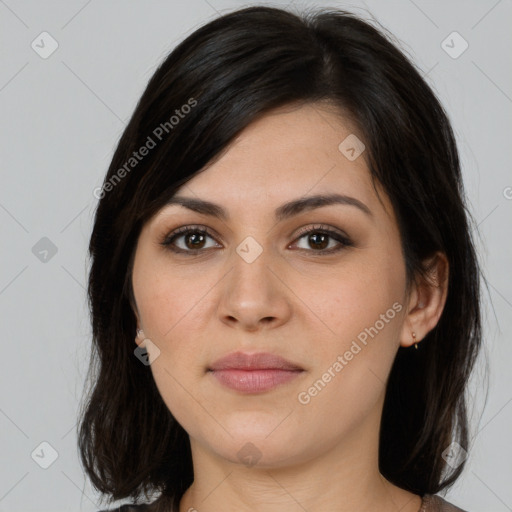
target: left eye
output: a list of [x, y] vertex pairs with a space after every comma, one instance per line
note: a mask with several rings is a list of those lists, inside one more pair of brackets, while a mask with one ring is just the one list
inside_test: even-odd
[[[312, 231], [298, 238], [298, 240], [304, 239], [306, 243], [306, 247], [298, 247], [301, 249], [307, 249], [313, 247], [317, 250], [323, 250], [321, 251], [329, 250], [336, 246], [336, 242], [341, 242], [339, 235], [335, 236], [331, 234], [320, 231]], [[334, 242], [330, 246], [329, 242]]]
[[[303, 231], [297, 240], [305, 239], [307, 246], [316, 248], [312, 251], [320, 254], [328, 254], [339, 251], [346, 247], [353, 245], [350, 239], [341, 233], [319, 226], [310, 228]], [[300, 247], [301, 250], [309, 251], [308, 247]], [[338, 242], [330, 246], [329, 245], [329, 240], [332, 242]]]

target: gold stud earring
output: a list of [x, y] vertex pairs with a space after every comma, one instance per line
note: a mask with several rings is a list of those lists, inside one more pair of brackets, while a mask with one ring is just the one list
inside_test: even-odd
[[413, 330], [412, 335], [415, 348], [416, 349], [418, 349], [418, 345], [416, 339], [416, 334]]

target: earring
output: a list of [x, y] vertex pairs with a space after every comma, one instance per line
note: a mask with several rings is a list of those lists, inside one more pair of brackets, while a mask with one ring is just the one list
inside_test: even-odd
[[142, 329], [137, 329], [137, 337], [142, 338], [140, 339], [144, 339], [144, 333]]
[[418, 349], [418, 345], [416, 339], [416, 334], [413, 330], [412, 335], [415, 348], [416, 349]]

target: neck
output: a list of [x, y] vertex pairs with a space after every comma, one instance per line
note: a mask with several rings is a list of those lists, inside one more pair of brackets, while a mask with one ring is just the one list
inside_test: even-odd
[[321, 512], [328, 511], [351, 512], [355, 510], [369, 512], [418, 512], [421, 505], [421, 498], [389, 483], [378, 471], [378, 429], [368, 421], [367, 426], [361, 425], [341, 442], [327, 451], [296, 464], [261, 468], [257, 466], [249, 467], [225, 459], [205, 450], [191, 438], [191, 444], [194, 467], [194, 482], [184, 495], [180, 504], [180, 512], [215, 512], [222, 511], [253, 512], [296, 511]]

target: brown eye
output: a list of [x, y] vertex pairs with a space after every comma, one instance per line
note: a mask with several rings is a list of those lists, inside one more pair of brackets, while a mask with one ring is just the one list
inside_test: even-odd
[[176, 230], [167, 236], [161, 244], [174, 252], [187, 253], [185, 252], [194, 253], [211, 247], [213, 246], [207, 247], [206, 244], [208, 238], [214, 240], [213, 236], [204, 228], [185, 226]]
[[308, 242], [312, 248], [323, 250], [327, 248], [329, 241], [330, 236], [323, 233], [312, 233], [308, 235]]
[[186, 247], [193, 250], [203, 248], [205, 240], [205, 235], [199, 233], [193, 232], [182, 236]]
[[340, 232], [321, 226], [314, 226], [303, 230], [297, 240], [299, 241], [303, 239], [306, 239], [305, 247], [299, 247], [300, 250], [304, 250], [322, 255], [323, 254], [331, 254], [353, 245], [352, 241], [345, 235]]

